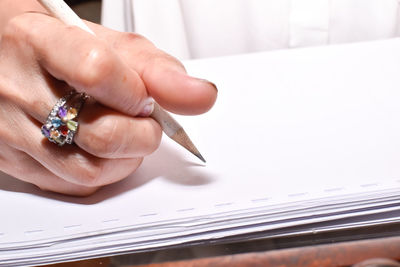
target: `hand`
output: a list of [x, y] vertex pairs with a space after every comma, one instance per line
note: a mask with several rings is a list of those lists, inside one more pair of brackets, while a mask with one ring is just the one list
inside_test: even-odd
[[[158, 124], [148, 116], [151, 111], [150, 96], [166, 109], [179, 114], [197, 114], [205, 112], [214, 104], [217, 94], [216, 88], [211, 83], [187, 76], [184, 69], [177, 60], [159, 50], [145, 38], [134, 34], [116, 32], [94, 24], [89, 24], [98, 37], [93, 36], [76, 27], [67, 26], [48, 15], [37, 13], [26, 13], [15, 17], [8, 22], [3, 32], [0, 47], [0, 170], [43, 189], [73, 195], [89, 195], [102, 186], [121, 180], [137, 169], [143, 157], [151, 153], [158, 147], [162, 133]], [[75, 145], [67, 145], [60, 147], [51, 143], [41, 135], [40, 129], [55, 102], [72, 88], [80, 92], [85, 92], [98, 101], [85, 104], [79, 116], [80, 129], [75, 136]]]

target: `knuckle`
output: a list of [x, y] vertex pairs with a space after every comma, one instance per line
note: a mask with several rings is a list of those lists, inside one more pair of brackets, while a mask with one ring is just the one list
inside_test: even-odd
[[145, 37], [141, 35], [136, 33], [127, 32], [122, 34], [121, 35], [121, 41], [124, 42], [130, 43], [135, 42], [140, 42], [151, 43]]
[[159, 51], [158, 54], [159, 56], [157, 57], [156, 64], [172, 64], [180, 67], [184, 69], [184, 66], [181, 61], [178, 60], [178, 59], [173, 56], [162, 51]]
[[77, 167], [77, 173], [80, 185], [88, 187], [93, 187], [100, 186], [99, 182], [101, 181], [103, 176], [104, 176], [103, 167], [101, 162], [93, 162], [93, 161], [89, 163], [79, 164]]
[[143, 155], [148, 155], [154, 152], [159, 146], [161, 141], [162, 133], [161, 126], [153, 120], [148, 120], [148, 123], [144, 124], [142, 128], [142, 131], [141, 136], [147, 137], [143, 140], [142, 148], [142, 151]]
[[99, 44], [94, 47], [90, 48], [83, 56], [82, 61], [79, 68], [77, 68], [76, 73], [77, 80], [80, 85], [89, 92], [95, 90], [99, 86], [100, 86], [103, 79], [111, 74], [114, 69], [115, 65], [115, 58], [111, 52], [106, 45]]
[[38, 37], [42, 37], [43, 32], [43, 28], [37, 19], [38, 14], [28, 13], [23, 13], [12, 18], [8, 21], [3, 30], [2, 39], [7, 41], [13, 40], [14, 42], [21, 41], [28, 43], [33, 42]]
[[[29, 119], [23, 111], [16, 105], [10, 101], [5, 103], [2, 101], [0, 101], [0, 117], [4, 126], [0, 128], [0, 142], [4, 142], [18, 149], [22, 150], [30, 146], [31, 141], [29, 141], [32, 137], [27, 134], [22, 134], [25, 130], [24, 126], [30, 123]], [[17, 121], [20, 123], [15, 123]]]
[[3, 30], [2, 39], [5, 40], [14, 40], [27, 35], [29, 32], [27, 26], [27, 21], [26, 14], [22, 14], [11, 18], [5, 26]]
[[151, 75], [153, 70], [158, 68], [171, 69], [177, 69], [175, 70], [186, 72], [186, 70], [183, 64], [176, 58], [158, 49], [156, 49], [156, 50], [150, 53], [149, 53], [145, 51], [141, 52], [142, 53], [139, 57], [143, 58], [143, 61], [147, 63], [146, 64], [145, 66], [141, 71], [141, 76], [144, 77]]
[[121, 146], [119, 140], [117, 135], [119, 126], [119, 120], [115, 120], [106, 118], [104, 118], [99, 125], [95, 127], [96, 129], [95, 131], [91, 131], [88, 136], [86, 142], [89, 147], [90, 153], [96, 156], [101, 157], [111, 158], [120, 150]]
[[120, 33], [116, 39], [115, 40], [114, 44], [114, 48], [125, 48], [128, 46], [135, 44], [135, 45], [148, 46], [154, 46], [148, 39], [141, 35], [136, 33], [127, 32], [125, 33]]
[[74, 153], [74, 155], [65, 161], [61, 162], [61, 168], [69, 171], [60, 175], [62, 177], [64, 176], [70, 178], [67, 180], [74, 181], [73, 183], [83, 186], [89, 187], [93, 187], [100, 186], [100, 181], [105, 176], [105, 172], [104, 165], [106, 162], [102, 159], [98, 158], [94, 158], [85, 153]]
[[148, 96], [146, 91], [141, 89], [137, 89], [139, 90], [134, 90], [134, 96], [125, 98], [125, 100], [121, 102], [122, 106], [125, 107], [127, 114], [131, 114], [135, 116], [140, 113], [141, 110], [144, 106], [144, 101]]

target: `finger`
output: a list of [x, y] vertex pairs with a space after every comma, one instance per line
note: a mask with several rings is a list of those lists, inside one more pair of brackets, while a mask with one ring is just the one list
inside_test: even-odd
[[[148, 155], [157, 149], [161, 141], [162, 131], [158, 123], [150, 118], [133, 117], [117, 112], [98, 103], [93, 101], [87, 101], [82, 108], [78, 118], [79, 124], [79, 128], [75, 136], [74, 140], [76, 144], [87, 152], [95, 156], [103, 158], [129, 158], [142, 157]], [[40, 95], [33, 94], [28, 100], [24, 94], [12, 97], [24, 111], [41, 123], [45, 122], [49, 113], [55, 104], [53, 90], [46, 90], [44, 87]]]
[[99, 187], [89, 187], [70, 183], [56, 176], [27, 154], [3, 144], [0, 147], [3, 155], [4, 153], [8, 157], [0, 157], [0, 162], [1, 170], [10, 175], [20, 180], [36, 185], [43, 190], [55, 192], [68, 195], [81, 196], [87, 196], [97, 191]]
[[142, 158], [122, 159], [105, 159], [96, 157], [74, 145], [65, 145], [61, 147], [49, 142], [40, 132], [40, 124], [34, 119], [26, 114], [16, 105], [11, 100], [1, 101], [2, 112], [7, 115], [4, 119], [5, 127], [0, 127], [0, 140], [13, 148], [26, 153], [37, 161], [55, 175], [71, 183], [81, 185], [88, 187], [96, 187], [105, 185], [116, 182], [126, 177], [137, 169], [142, 162]]
[[142, 158], [122, 159], [105, 159], [96, 157], [90, 154], [74, 145], [66, 145], [60, 147], [50, 142], [42, 136], [39, 130], [40, 126], [32, 120], [29, 124], [28, 117], [23, 121], [18, 122], [24, 127], [16, 134], [8, 136], [7, 142], [13, 147], [28, 154], [46, 168], [57, 176], [71, 183], [91, 187], [102, 186], [116, 182], [126, 177], [137, 169], [142, 162]]
[[178, 60], [158, 49], [149, 41], [139, 35], [131, 33], [122, 33], [105, 28], [96, 24], [90, 23], [90, 27], [94, 30], [99, 37], [113, 44], [114, 48], [127, 64], [138, 73], [139, 73], [152, 97], [163, 107], [173, 112], [181, 114], [198, 114], [208, 111], [214, 104], [217, 97], [217, 89], [215, 85], [208, 81], [191, 77], [187, 75], [183, 66]]
[[[157, 148], [160, 142], [161, 136], [161, 129], [152, 119], [137, 119], [118, 113], [111, 109], [101, 105], [94, 105], [93, 109], [89, 106], [84, 106], [80, 119], [81, 125], [75, 139], [76, 143], [88, 152], [96, 156], [104, 158], [124, 158], [141, 157], [149, 154]], [[65, 84], [50, 77], [40, 80], [39, 77], [34, 77], [35, 83], [32, 83], [31, 74], [28, 72], [26, 76], [31, 79], [23, 80], [13, 86], [19, 89], [12, 90], [8, 90], [7, 97], [11, 97], [26, 113], [43, 123], [46, 119], [52, 107], [59, 97], [65, 94], [67, 90], [71, 90]], [[45, 73], [42, 76], [50, 76]]]
[[42, 142], [38, 145], [27, 148], [27, 153], [56, 175], [69, 182], [89, 187], [94, 187], [107, 185], [121, 180], [125, 178], [135, 171], [140, 165], [142, 161], [142, 158], [123, 159], [104, 159], [95, 157], [88, 153], [74, 146], [69, 146], [59, 147], [45, 140], [41, 139]]
[[142, 157], [148, 155], [157, 149], [161, 141], [162, 132], [159, 124], [152, 119], [148, 118], [138, 118], [132, 117], [116, 112], [97, 103], [89, 103], [84, 106], [79, 118], [80, 126], [75, 138], [75, 143], [80, 147], [89, 153], [98, 157], [105, 158], [129, 158]]
[[18, 36], [22, 40], [30, 45], [41, 65], [52, 75], [58, 79], [66, 81], [71, 86], [94, 97], [98, 101], [108, 106], [125, 113], [134, 116], [142, 112], [149, 103], [146, 89], [138, 73], [124, 62], [107, 43], [92, 35], [76, 27], [68, 26], [53, 18], [42, 14], [31, 14], [22, 15], [15, 18], [10, 22], [6, 31], [6, 36]]

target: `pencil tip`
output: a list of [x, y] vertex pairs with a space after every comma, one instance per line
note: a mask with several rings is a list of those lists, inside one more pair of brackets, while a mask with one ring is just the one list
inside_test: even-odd
[[172, 136], [171, 137], [173, 140], [185, 148], [194, 155], [198, 158], [203, 162], [206, 163], [206, 161], [205, 159], [198, 150], [188, 136], [185, 131], [181, 128]]
[[202, 162], [206, 163], [206, 161], [203, 156], [199, 153], [198, 154], [194, 154], [195, 156], [199, 158]]
[[195, 146], [181, 126], [174, 119], [170, 114], [164, 110], [156, 103], [154, 103], [154, 110], [150, 116], [158, 122], [161, 126], [166, 135], [186, 149], [198, 158], [205, 163], [206, 161]]

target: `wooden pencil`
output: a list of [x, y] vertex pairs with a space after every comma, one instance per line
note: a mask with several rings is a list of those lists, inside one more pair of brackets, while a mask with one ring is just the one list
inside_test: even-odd
[[[205, 160], [188, 136], [181, 125], [167, 112], [163, 109], [155, 102], [153, 114], [149, 115], [158, 122], [166, 135], [186, 149], [194, 155], [204, 162], [206, 162]], [[59, 19], [63, 22], [68, 25], [73, 25], [78, 27], [94, 35], [96, 35], [63, 0], [37, 0], [50, 14]]]

